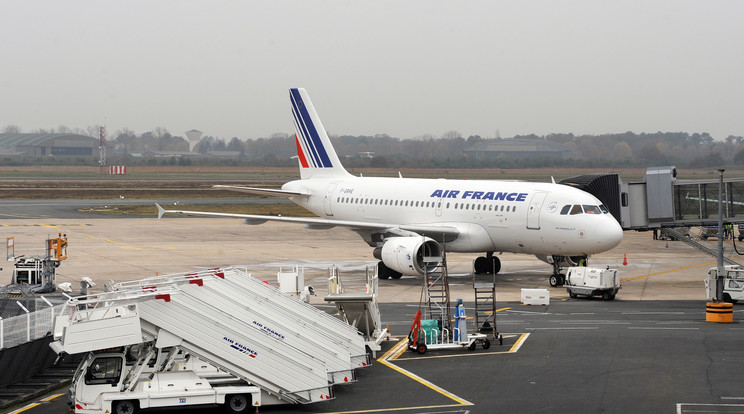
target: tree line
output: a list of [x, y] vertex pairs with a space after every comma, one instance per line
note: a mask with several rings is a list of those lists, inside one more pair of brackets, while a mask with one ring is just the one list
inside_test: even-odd
[[[563, 144], [576, 155], [570, 160], [573, 167], [634, 167], [650, 165], [672, 165], [689, 168], [703, 168], [744, 163], [744, 137], [731, 135], [722, 140], [715, 140], [707, 133], [668, 132], [640, 133], [629, 132], [597, 135], [576, 135], [569, 133], [538, 135], [518, 135], [511, 138], [485, 138], [475, 135], [464, 137], [457, 131], [449, 131], [441, 137], [427, 135], [409, 139], [402, 139], [383, 134], [367, 136], [332, 135], [331, 139], [339, 156], [351, 167], [384, 167], [483, 168], [549, 167], [566, 165], [566, 160], [554, 157], [539, 156], [515, 159], [506, 156], [494, 159], [475, 157], [464, 150], [479, 144], [511, 139], [542, 140]], [[204, 135], [194, 149], [195, 153], [208, 154], [213, 151], [233, 151], [236, 155], [230, 163], [265, 165], [295, 165], [293, 158], [297, 154], [294, 134], [276, 133], [268, 137], [244, 140], [234, 137], [228, 140]], [[107, 142], [109, 156], [130, 156], [150, 151], [167, 152], [189, 152], [189, 143], [184, 137], [170, 134], [164, 127], [138, 134], [130, 129], [117, 130]], [[33, 132], [77, 133], [97, 137], [98, 126], [83, 131], [62, 127], [55, 130], [38, 130]], [[3, 132], [20, 132], [20, 127], [9, 125]], [[208, 164], [208, 159], [197, 161]], [[143, 159], [142, 163], [154, 163]], [[180, 163], [198, 162], [191, 160]]]

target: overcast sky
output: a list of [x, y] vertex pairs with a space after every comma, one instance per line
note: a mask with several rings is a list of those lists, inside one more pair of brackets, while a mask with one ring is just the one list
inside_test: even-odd
[[27, 133], [36, 128], [83, 127], [106, 123], [110, 135], [125, 126], [140, 134], [159, 126], [178, 136], [193, 128], [224, 139], [266, 137], [275, 132], [293, 133], [288, 93], [290, 87], [306, 87], [330, 134], [369, 135], [384, 133], [405, 139], [430, 134], [436, 137], [452, 130], [468, 135], [512, 137], [517, 134], [647, 132], [665, 131], [708, 132], [718, 141], [729, 135], [744, 136], [744, 1], [508, 1], [216, 1], [23, 1], [0, 3], [0, 129], [12, 123]]

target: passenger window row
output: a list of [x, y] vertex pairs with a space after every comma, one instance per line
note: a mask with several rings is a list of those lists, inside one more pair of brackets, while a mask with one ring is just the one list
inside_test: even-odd
[[[431, 207], [442, 208], [442, 201], [425, 201], [394, 200], [384, 199], [374, 199], [347, 197], [337, 197], [337, 203], [393, 206], [416, 207], [420, 207], [427, 208]], [[497, 205], [489, 204], [487, 205], [475, 203], [454, 203], [453, 208], [458, 209], [482, 211], [497, 211], [516, 212], [516, 205]], [[448, 209], [451, 207], [451, 203], [447, 202], [444, 208]]]

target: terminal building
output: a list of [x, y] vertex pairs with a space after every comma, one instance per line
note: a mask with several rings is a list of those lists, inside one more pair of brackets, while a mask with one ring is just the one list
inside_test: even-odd
[[565, 159], [578, 158], [579, 154], [568, 146], [561, 143], [540, 139], [513, 139], [495, 139], [482, 142], [464, 150], [464, 153], [477, 159], [499, 159], [549, 158]]
[[61, 133], [0, 133], [0, 156], [36, 157], [53, 156], [93, 156], [97, 155], [100, 139], [77, 134]]

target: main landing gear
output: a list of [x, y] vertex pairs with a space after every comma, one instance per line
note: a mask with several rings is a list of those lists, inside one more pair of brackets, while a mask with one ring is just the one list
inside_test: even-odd
[[500, 270], [501, 266], [500, 259], [492, 254], [494, 252], [487, 252], [485, 256], [481, 256], [477, 258], [474, 263], [474, 272], [477, 274], [497, 274]]
[[379, 261], [377, 267], [378, 265], [378, 279], [388, 279], [390, 278], [395, 279], [400, 279], [402, 276], [402, 274], [388, 267], [381, 261]]

